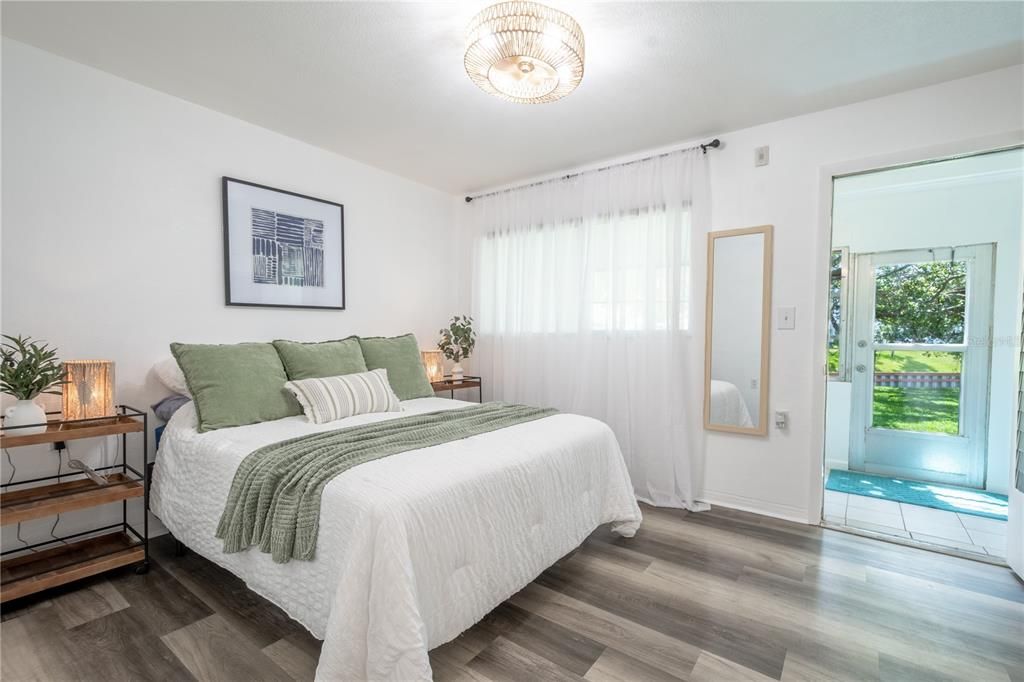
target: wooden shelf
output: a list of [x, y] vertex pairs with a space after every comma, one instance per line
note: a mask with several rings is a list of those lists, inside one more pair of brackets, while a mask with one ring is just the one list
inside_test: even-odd
[[82, 479], [69, 482], [35, 487], [0, 494], [0, 524], [7, 525], [127, 499], [141, 497], [144, 493], [143, 482], [126, 477], [120, 473], [107, 475], [108, 485], [101, 486], [88, 479]]
[[464, 388], [477, 388], [481, 386], [481, 381], [479, 377], [466, 377], [461, 381], [457, 382], [449, 378], [439, 381], [431, 383], [432, 388], [436, 391], [449, 391], [453, 389], [457, 390]]
[[120, 415], [112, 417], [78, 422], [67, 422], [55, 421], [48, 425], [44, 432], [29, 434], [19, 434], [20, 429], [8, 430], [0, 434], [0, 448], [8, 448], [103, 436], [137, 432], [141, 432], [145, 429], [142, 420], [129, 415]]
[[4, 561], [0, 565], [0, 603], [123, 566], [142, 561], [146, 557], [143, 544], [134, 541], [124, 532], [115, 532], [28, 554]]

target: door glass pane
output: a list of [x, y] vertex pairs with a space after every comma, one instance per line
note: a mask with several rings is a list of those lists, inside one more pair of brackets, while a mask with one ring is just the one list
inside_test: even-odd
[[961, 352], [895, 351], [882, 350], [874, 353], [874, 373], [872, 427], [877, 428], [959, 435], [962, 356]]
[[828, 338], [827, 369], [829, 377], [838, 377], [840, 368], [840, 340], [842, 316], [843, 274], [843, 250], [833, 250], [831, 257], [829, 297], [830, 301], [828, 325]]
[[875, 272], [876, 291], [874, 336], [877, 343], [934, 343], [955, 344], [964, 343], [967, 270], [965, 261], [945, 261], [921, 263], [906, 263], [877, 266]]

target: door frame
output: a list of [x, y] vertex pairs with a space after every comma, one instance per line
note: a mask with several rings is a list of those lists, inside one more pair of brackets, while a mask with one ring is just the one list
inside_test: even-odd
[[811, 388], [811, 407], [807, 463], [808, 491], [807, 523], [822, 526], [824, 500], [826, 399], [828, 378], [827, 361], [827, 323], [830, 306], [828, 291], [832, 245], [833, 178], [855, 174], [878, 171], [931, 161], [945, 160], [1011, 149], [1024, 146], [1024, 127], [1006, 132], [906, 149], [819, 166], [817, 217], [817, 245], [812, 255], [816, 264], [814, 282], [814, 307], [811, 315], [813, 342], [811, 357], [814, 378]]
[[[884, 475], [895, 475], [983, 489], [986, 481], [991, 373], [991, 346], [975, 346], [970, 340], [992, 337], [995, 244], [971, 244], [929, 249], [902, 249], [856, 255], [856, 280], [851, 293], [854, 302], [851, 328], [848, 333], [851, 339], [852, 363], [857, 366], [866, 365], [864, 372], [851, 373], [852, 388], [849, 460], [851, 469]], [[927, 262], [921, 255], [929, 252], [944, 259], [965, 251], [968, 268], [965, 329], [963, 344], [932, 345], [927, 348], [913, 344], [898, 344], [906, 350], [948, 349], [963, 352], [958, 422], [961, 430], [956, 436], [912, 431], [880, 430], [872, 433], [874, 340], [868, 337], [866, 347], [857, 347], [854, 338], [873, 335], [875, 298], [874, 265], [889, 262]], [[958, 454], [969, 459], [964, 473], [940, 473], [922, 469], [917, 475], [910, 469], [868, 462], [867, 441], [873, 436], [911, 442], [958, 447]]]

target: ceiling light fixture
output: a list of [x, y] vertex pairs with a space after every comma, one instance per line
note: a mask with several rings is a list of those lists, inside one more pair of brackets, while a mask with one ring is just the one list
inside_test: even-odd
[[573, 91], [582, 80], [584, 68], [584, 37], [579, 24], [567, 14], [534, 2], [516, 0], [490, 6], [475, 16], [468, 26], [464, 63], [467, 75], [484, 91], [509, 101], [520, 103], [544, 103], [556, 101]]

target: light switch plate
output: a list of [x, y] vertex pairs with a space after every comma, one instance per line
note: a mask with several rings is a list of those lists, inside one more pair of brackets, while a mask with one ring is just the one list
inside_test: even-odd
[[755, 158], [754, 165], [757, 167], [769, 165], [769, 146], [762, 146], [755, 148]]
[[795, 329], [795, 307], [787, 306], [789, 307], [779, 307], [777, 310], [777, 328], [780, 330], [791, 330]]

